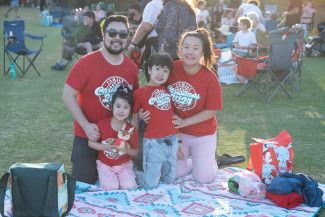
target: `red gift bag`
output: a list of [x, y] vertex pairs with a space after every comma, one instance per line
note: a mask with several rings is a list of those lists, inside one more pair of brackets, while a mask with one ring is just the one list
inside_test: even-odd
[[292, 139], [289, 133], [284, 129], [277, 137], [265, 140], [253, 138], [257, 143], [250, 144], [250, 160], [249, 158], [247, 169], [253, 171], [261, 178], [264, 183], [268, 185], [278, 174], [287, 172], [292, 173], [293, 162], [294, 152], [292, 146]]

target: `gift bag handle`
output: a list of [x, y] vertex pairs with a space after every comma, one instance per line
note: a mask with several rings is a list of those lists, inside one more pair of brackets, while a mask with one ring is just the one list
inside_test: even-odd
[[0, 210], [1, 216], [6, 217], [8, 217], [4, 215], [4, 206], [6, 190], [8, 181], [10, 174], [11, 173], [7, 172], [1, 177], [0, 184]]
[[75, 190], [76, 182], [75, 178], [73, 178], [69, 173], [65, 173], [63, 174], [65, 178], [67, 181], [68, 197], [68, 205], [67, 210], [65, 214], [62, 216], [66, 216], [71, 210], [74, 202], [75, 194]]

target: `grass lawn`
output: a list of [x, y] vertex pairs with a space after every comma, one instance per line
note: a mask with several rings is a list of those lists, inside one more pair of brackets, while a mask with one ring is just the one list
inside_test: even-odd
[[[14, 162], [38, 162], [63, 161], [68, 171], [71, 169], [70, 156], [72, 146], [73, 132], [72, 117], [64, 106], [61, 99], [62, 90], [68, 70], [61, 72], [51, 70], [50, 66], [60, 59], [61, 51], [61, 44], [60, 29], [56, 27], [42, 27], [39, 23], [39, 10], [27, 8], [20, 10], [20, 15], [26, 22], [27, 32], [34, 34], [46, 34], [43, 50], [36, 63], [42, 76], [37, 76], [35, 71], [31, 69], [22, 80], [11, 80], [8, 76], [0, 79], [0, 174], [4, 173]], [[282, 94], [278, 94], [269, 104], [263, 103], [250, 91], [241, 97], [235, 97], [234, 93], [239, 90], [240, 85], [223, 85], [224, 109], [217, 113], [219, 130], [218, 135], [218, 154], [227, 153], [249, 157], [249, 145], [252, 141], [251, 137], [264, 138], [274, 137], [285, 128], [292, 135], [295, 154], [294, 163], [294, 172], [301, 172], [313, 177], [320, 182], [325, 183], [325, 75], [324, 71], [325, 65], [324, 57], [305, 58], [303, 66], [303, 76], [302, 87], [300, 91], [290, 90], [294, 97], [291, 101]], [[0, 19], [3, 19], [3, 14], [7, 7], [1, 7]], [[3, 57], [0, 58], [1, 74], [3, 70]], [[240, 167], [245, 168], [247, 162], [237, 165]]]

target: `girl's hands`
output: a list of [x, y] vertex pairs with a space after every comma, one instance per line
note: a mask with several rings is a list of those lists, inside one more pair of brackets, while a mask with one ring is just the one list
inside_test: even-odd
[[176, 115], [173, 115], [173, 120], [172, 122], [175, 128], [177, 128], [177, 129], [186, 127], [187, 125], [186, 119], [183, 119]]
[[147, 124], [150, 118], [150, 112], [148, 111], [143, 111], [143, 109], [140, 109], [138, 113], [139, 118], [143, 120], [144, 120]]

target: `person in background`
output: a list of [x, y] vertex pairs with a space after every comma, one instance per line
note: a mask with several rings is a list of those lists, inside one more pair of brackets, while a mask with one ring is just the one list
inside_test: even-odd
[[102, 119], [111, 116], [112, 104], [112, 96], [120, 85], [128, 86], [133, 91], [139, 87], [138, 74], [138, 70], [135, 64], [126, 56], [123, 53], [127, 46], [128, 42], [128, 22], [127, 17], [119, 15], [114, 15], [106, 18], [103, 28], [103, 40], [104, 46], [99, 50], [91, 53], [79, 59], [77, 63], [72, 68], [66, 80], [63, 90], [62, 98], [64, 103], [74, 118], [74, 139], [71, 157], [72, 165], [72, 174], [77, 180], [91, 184], [96, 183], [98, 177], [96, 167], [97, 151], [88, 146], [89, 141], [96, 142], [100, 137], [100, 133], [96, 123]]
[[93, 11], [95, 14], [95, 20], [96, 22], [100, 22], [105, 16], [105, 11], [103, 10], [102, 9], [100, 4], [97, 4], [95, 10]]
[[316, 11], [315, 7], [313, 5], [312, 0], [308, 0], [305, 4], [302, 10], [302, 13], [300, 21], [301, 24], [305, 24], [309, 26], [309, 29], [311, 29], [313, 24], [313, 18]]
[[178, 59], [178, 54], [177, 56], [178, 48], [178, 42], [181, 36], [185, 31], [194, 30], [197, 28], [196, 16], [195, 15], [194, 5], [185, 0], [164, 0], [164, 5], [163, 10], [160, 16], [155, 28], [158, 34], [158, 39], [159, 49], [161, 52], [165, 52], [169, 54], [174, 60]]
[[234, 13], [233, 10], [229, 9], [225, 10], [225, 11], [224, 15], [221, 20], [221, 25], [225, 25], [229, 27], [229, 28], [233, 27], [236, 23], [236, 21], [234, 17]]
[[[163, 3], [162, 0], [151, 0], [146, 6], [143, 12], [142, 17], [142, 22], [138, 27], [136, 31], [128, 48], [128, 53], [131, 54], [134, 50], [138, 50], [146, 46], [143, 52], [141, 61], [140, 66], [144, 65], [147, 61], [151, 54], [159, 51], [158, 42], [158, 35], [154, 27], [157, 21], [163, 7]], [[147, 66], [145, 64], [144, 69], [147, 70]]]
[[256, 48], [257, 43], [255, 34], [251, 31], [250, 31], [252, 27], [252, 22], [250, 18], [246, 17], [240, 17], [238, 20], [238, 26], [239, 30], [236, 34], [233, 42], [235, 47], [232, 51], [237, 54], [244, 57], [248, 55], [250, 50]]
[[302, 8], [302, 0], [289, 0], [289, 4], [288, 8], [282, 15], [282, 21], [277, 25], [279, 26], [286, 25], [284, 26], [290, 27], [296, 24], [300, 23], [301, 14]]
[[135, 3], [131, 5], [128, 10], [129, 14], [129, 18], [128, 16], [130, 27], [130, 39], [131, 37], [131, 40], [134, 35], [136, 30], [141, 23], [142, 21], [142, 16], [141, 5], [139, 3]]
[[215, 60], [213, 44], [208, 32], [204, 29], [198, 29], [194, 31], [184, 33], [181, 38], [179, 44], [180, 60], [174, 62], [173, 69], [167, 82], [167, 88], [171, 96], [175, 114], [173, 118], [173, 124], [180, 131], [179, 135], [181, 142], [178, 154], [176, 177], [181, 177], [191, 173], [194, 180], [200, 183], [210, 183], [214, 181], [218, 169], [215, 157], [217, 143], [216, 138], [217, 125], [216, 114], [217, 110], [221, 110], [223, 106], [222, 101], [222, 91], [221, 86], [216, 75], [212, 70]]
[[15, 14], [17, 19], [21, 18], [18, 16], [19, 0], [10, 0], [10, 7], [4, 15], [5, 18], [8, 18], [9, 13], [13, 10], [15, 10]]
[[100, 28], [100, 24], [95, 21], [95, 13], [92, 11], [85, 11], [83, 14], [83, 26], [81, 26], [77, 39], [78, 42], [77, 47], [86, 49], [86, 53], [89, 53], [101, 47], [102, 45], [102, 32]]
[[247, 3], [242, 3], [238, 9], [235, 15], [235, 20], [238, 20], [239, 17], [245, 16], [250, 12], [255, 12], [258, 16], [261, 23], [264, 24], [266, 20], [265, 19], [262, 12], [259, 7], [260, 7], [260, 1], [258, 0], [248, 0]]
[[196, 19], [198, 26], [199, 27], [203, 27], [207, 28], [208, 27], [209, 17], [209, 12], [206, 8], [206, 1], [204, 0], [199, 0], [197, 3]]
[[223, 9], [223, 5], [221, 4], [217, 4], [214, 8], [212, 14], [211, 25], [211, 29], [215, 31], [218, 29], [216, 28], [220, 28], [222, 24], [221, 23], [221, 22], [223, 15], [225, 12]]

